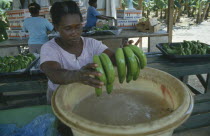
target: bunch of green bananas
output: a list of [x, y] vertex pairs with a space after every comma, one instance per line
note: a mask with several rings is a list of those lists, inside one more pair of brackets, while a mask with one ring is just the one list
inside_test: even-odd
[[163, 49], [169, 54], [184, 55], [192, 55], [196, 54], [201, 55], [209, 54], [210, 52], [210, 47], [207, 45], [202, 43], [201, 44], [199, 40], [197, 41], [188, 41], [184, 40], [183, 43], [179, 43], [179, 45], [175, 46], [171, 46], [168, 44], [167, 43], [163, 44]]
[[107, 24], [105, 24], [101, 27], [94, 27], [93, 30], [98, 31], [110, 30], [110, 26]]
[[[119, 82], [122, 84], [126, 78], [126, 82], [128, 83], [132, 80], [137, 80], [139, 76], [140, 72], [140, 69], [142, 69], [146, 66], [147, 62], [146, 56], [145, 55], [141, 49], [136, 46], [132, 45], [129, 45], [123, 48], [118, 48], [116, 51], [115, 56], [118, 74]], [[106, 85], [106, 87], [107, 93], [110, 94], [111, 93], [113, 89], [113, 85], [115, 78], [115, 71], [112, 63], [110, 59], [106, 54], [102, 53], [101, 55], [95, 55], [93, 58], [93, 62], [97, 64], [98, 64], [98, 67], [95, 69], [103, 75], [99, 77], [96, 77]], [[102, 88], [95, 88], [96, 95], [99, 96], [102, 94]], [[127, 73], [126, 71], [127, 68]]]
[[[115, 78], [115, 72], [114, 67], [110, 59], [107, 54], [103, 53], [102, 54], [98, 56], [99, 55], [95, 55], [93, 59], [93, 62], [99, 65], [98, 66], [96, 69], [96, 71], [100, 72], [103, 75], [99, 77], [96, 77], [105, 84], [103, 85], [106, 85], [106, 89], [108, 94], [110, 94], [113, 89], [113, 85]], [[99, 96], [102, 94], [102, 88], [95, 88], [96, 95]]]
[[11, 72], [22, 69], [26, 68], [27, 66], [31, 64], [31, 62], [35, 60], [36, 58], [33, 54], [29, 53], [30, 54], [22, 55], [20, 54], [16, 56], [12, 56], [0, 57], [0, 72]]
[[[140, 72], [140, 69], [142, 69], [146, 66], [147, 62], [146, 56], [141, 49], [134, 45], [129, 45], [123, 48], [118, 48], [116, 51], [115, 55], [117, 67], [118, 73], [119, 82], [121, 83], [125, 82], [124, 81], [126, 77], [126, 82], [128, 83], [132, 80], [137, 80], [139, 76]], [[127, 73], [126, 70], [126, 65], [127, 67]]]

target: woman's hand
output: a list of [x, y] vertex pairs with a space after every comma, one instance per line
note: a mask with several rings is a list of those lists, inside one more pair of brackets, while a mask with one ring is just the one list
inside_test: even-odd
[[123, 47], [130, 45], [133, 45], [134, 41], [132, 40], [128, 40], [130, 41], [125, 41]]
[[78, 82], [80, 82], [86, 85], [88, 85], [92, 86], [96, 88], [101, 88], [104, 84], [104, 83], [96, 79], [95, 76], [101, 76], [101, 73], [96, 71], [95, 69], [98, 65], [94, 63], [89, 63], [91, 64], [87, 64], [87, 65], [82, 67], [79, 71], [78, 74], [79, 72], [78, 77]]
[[117, 20], [113, 17], [110, 17], [110, 19]]

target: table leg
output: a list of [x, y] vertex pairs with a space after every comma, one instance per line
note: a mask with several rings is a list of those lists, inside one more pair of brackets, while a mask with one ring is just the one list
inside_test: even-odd
[[128, 38], [122, 38], [122, 47], [124, 47], [124, 45], [128, 42]]
[[142, 50], [142, 37], [139, 37], [139, 38], [135, 44], [137, 47], [138, 45], [139, 43], [139, 45]]
[[18, 52], [21, 53], [21, 47], [20, 46], [16, 47], [18, 48]]
[[7, 104], [7, 102], [3, 94], [4, 93], [0, 93], [0, 103], [5, 104]]
[[206, 85], [205, 92], [203, 93], [207, 93], [210, 92], [210, 73], [207, 74]]
[[148, 52], [152, 51], [151, 50], [150, 43], [150, 37], [148, 37]]
[[182, 82], [187, 83], [188, 83], [189, 76], [183, 76], [179, 78]]

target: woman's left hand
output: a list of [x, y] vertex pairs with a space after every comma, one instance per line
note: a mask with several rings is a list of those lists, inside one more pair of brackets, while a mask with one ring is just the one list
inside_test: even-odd
[[91, 64], [87, 64], [87, 65], [82, 67], [79, 71], [79, 82], [80, 82], [84, 84], [92, 86], [98, 88], [100, 88], [105, 84], [99, 80], [94, 77], [97, 76], [101, 76], [101, 73], [96, 71], [95, 69], [98, 65], [94, 63], [89, 63]]

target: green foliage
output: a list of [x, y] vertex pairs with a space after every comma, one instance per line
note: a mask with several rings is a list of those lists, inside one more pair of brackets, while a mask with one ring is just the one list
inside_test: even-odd
[[180, 0], [175, 0], [174, 3], [175, 8], [181, 8], [182, 6], [180, 2], [178, 1]]
[[6, 12], [4, 11], [12, 9], [11, 8], [11, 0], [0, 0], [0, 42], [5, 40], [8, 39], [6, 31], [6, 29], [8, 26], [8, 24], [6, 20]]
[[17, 71], [18, 70], [27, 68], [36, 58], [33, 54], [29, 53], [30, 54], [20, 54], [16, 56], [12, 56], [0, 57], [0, 73], [11, 72]]

